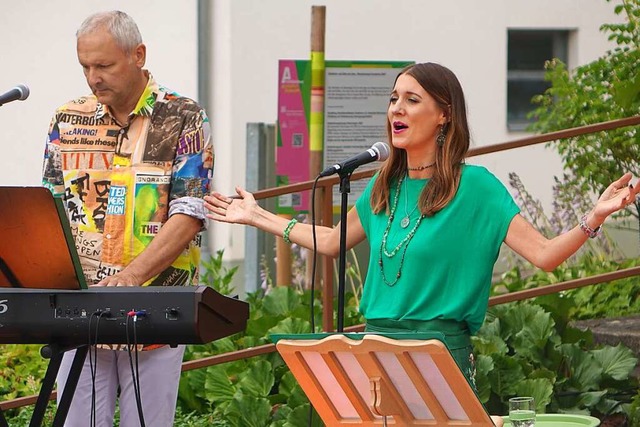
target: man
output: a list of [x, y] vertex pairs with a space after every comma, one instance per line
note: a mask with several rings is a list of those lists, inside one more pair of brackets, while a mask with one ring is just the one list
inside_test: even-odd
[[[57, 110], [50, 126], [44, 162], [43, 182], [54, 194], [63, 197], [87, 283], [99, 286], [167, 286], [197, 284], [200, 252], [199, 232], [205, 228], [205, 218], [202, 197], [209, 192], [213, 161], [209, 122], [205, 112], [193, 101], [158, 85], [145, 68], [146, 49], [136, 24], [127, 14], [117, 11], [96, 13], [86, 19], [77, 32], [77, 56], [93, 95], [79, 98], [64, 105]], [[87, 358], [65, 425], [85, 427], [95, 412], [97, 426], [111, 427], [119, 388], [120, 426], [140, 426], [128, 351], [124, 348], [105, 348], [101, 346], [92, 361]], [[139, 354], [138, 376], [145, 424], [156, 427], [172, 426], [184, 347], [146, 346]], [[58, 378], [58, 389], [62, 390], [74, 355], [66, 353]], [[92, 390], [95, 386], [95, 406], [92, 402]]]

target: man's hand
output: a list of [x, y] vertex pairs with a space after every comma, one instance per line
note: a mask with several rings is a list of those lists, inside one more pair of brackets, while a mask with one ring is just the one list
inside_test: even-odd
[[110, 287], [119, 286], [140, 286], [142, 283], [137, 278], [134, 274], [128, 272], [126, 268], [125, 269], [111, 276], [107, 277], [96, 284], [91, 286], [99, 287], [106, 286]]

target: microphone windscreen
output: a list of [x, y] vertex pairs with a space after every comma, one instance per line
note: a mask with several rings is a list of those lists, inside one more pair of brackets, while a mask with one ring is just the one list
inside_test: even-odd
[[30, 91], [28, 87], [24, 85], [20, 84], [16, 86], [16, 89], [20, 92], [20, 96], [19, 100], [23, 100], [27, 99], [30, 94]]
[[378, 161], [385, 161], [389, 156], [390, 152], [388, 144], [380, 141], [375, 143], [372, 147], [378, 154]]

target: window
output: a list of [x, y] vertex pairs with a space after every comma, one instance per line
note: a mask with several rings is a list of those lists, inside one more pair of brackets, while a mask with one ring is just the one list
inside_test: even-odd
[[530, 101], [533, 96], [542, 93], [549, 87], [549, 83], [544, 80], [544, 65], [547, 60], [558, 58], [567, 64], [568, 50], [568, 38], [569, 32], [565, 30], [508, 30], [508, 42], [507, 103], [507, 126], [509, 130], [514, 131], [524, 130], [533, 121], [526, 116], [535, 108]]

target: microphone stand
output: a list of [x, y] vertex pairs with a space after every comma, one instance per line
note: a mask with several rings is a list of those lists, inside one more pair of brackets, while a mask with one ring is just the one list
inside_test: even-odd
[[346, 249], [347, 223], [348, 195], [350, 191], [350, 177], [353, 171], [339, 171], [340, 179], [341, 206], [340, 217], [340, 236], [339, 259], [338, 284], [338, 301], [337, 332], [343, 332], [344, 328], [345, 289], [346, 263]]

